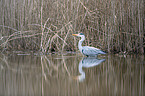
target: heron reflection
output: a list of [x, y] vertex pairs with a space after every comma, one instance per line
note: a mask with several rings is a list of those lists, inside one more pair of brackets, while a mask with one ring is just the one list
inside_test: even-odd
[[80, 81], [80, 82], [84, 80], [85, 78], [85, 73], [82, 68], [85, 67], [83, 68], [88, 68], [96, 66], [100, 64], [104, 61], [105, 61], [105, 59], [101, 59], [90, 57], [86, 57], [82, 58], [82, 59], [79, 63], [79, 73], [82, 74], [77, 76], [74, 78]]

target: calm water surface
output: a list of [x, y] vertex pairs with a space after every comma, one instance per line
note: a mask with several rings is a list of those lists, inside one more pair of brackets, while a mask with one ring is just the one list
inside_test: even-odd
[[91, 58], [83, 57], [79, 54], [70, 53], [66, 54], [58, 54], [40, 55], [25, 53], [20, 54], [16, 53], [14, 54], [0, 54], [0, 96], [57, 96], [112, 96], [145, 96], [145, 60], [144, 56], [132, 55], [122, 56], [112, 55], [98, 56], [98, 58]]

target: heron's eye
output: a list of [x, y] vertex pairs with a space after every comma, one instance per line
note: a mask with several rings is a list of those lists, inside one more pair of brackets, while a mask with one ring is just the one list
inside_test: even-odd
[[80, 35], [85, 35], [82, 33], [80, 33]]

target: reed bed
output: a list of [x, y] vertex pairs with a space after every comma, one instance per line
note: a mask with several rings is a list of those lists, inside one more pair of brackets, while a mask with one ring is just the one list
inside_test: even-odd
[[86, 38], [84, 45], [87, 45], [97, 47], [109, 53], [113, 52], [114, 53], [124, 52], [129, 53], [144, 53], [145, 48], [144, 43], [145, 45], [144, 30], [144, 0], [102, 0], [0, 0], [0, 14], [1, 12], [0, 19], [0, 50], [40, 50], [44, 53], [54, 51], [74, 51], [78, 50], [77, 45], [78, 39], [75, 38], [70, 34], [75, 33], [83, 32], [85, 34]]

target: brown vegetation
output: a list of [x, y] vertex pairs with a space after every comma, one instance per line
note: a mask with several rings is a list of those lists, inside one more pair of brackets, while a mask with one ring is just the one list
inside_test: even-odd
[[50, 50], [59, 51], [73, 51], [77, 49], [77, 39], [70, 35], [73, 33], [82, 32], [86, 35], [86, 40], [83, 45], [95, 46], [93, 47], [98, 47], [103, 50], [109, 52], [129, 52], [144, 53], [144, 8], [144, 0], [85, 0], [0, 0], [0, 14], [1, 12], [0, 19], [0, 49], [5, 50], [5, 49], [16, 50], [39, 50], [39, 49], [43, 52], [52, 51]]

